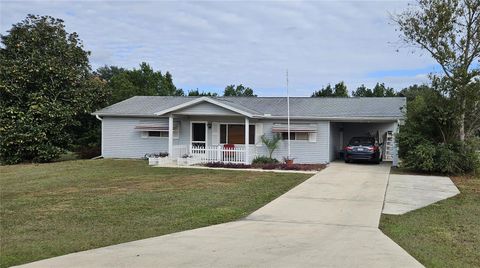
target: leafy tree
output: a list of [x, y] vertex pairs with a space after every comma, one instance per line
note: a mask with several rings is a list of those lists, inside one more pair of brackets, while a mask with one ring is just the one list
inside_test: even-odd
[[218, 96], [218, 94], [214, 92], [206, 92], [204, 91], [200, 92], [197, 88], [196, 90], [191, 90], [188, 92], [188, 96]]
[[373, 97], [373, 91], [369, 88], [362, 84], [362, 85], [358, 87], [355, 91], [352, 92], [352, 96], [357, 97]]
[[405, 43], [413, 45], [426, 51], [437, 61], [450, 85], [446, 88], [446, 92], [457, 104], [459, 114], [457, 119], [459, 127], [458, 139], [463, 142], [466, 137], [465, 126], [467, 122], [466, 112], [472, 108], [467, 107], [468, 101], [474, 94], [480, 94], [480, 92], [472, 89], [469, 85], [480, 73], [480, 1], [476, 0], [417, 0], [418, 6], [409, 9], [398, 15], [394, 19], [401, 34], [401, 38]]
[[399, 155], [403, 160], [402, 165], [407, 167], [426, 172], [459, 173], [470, 172], [479, 167], [479, 157], [476, 152], [478, 145], [468, 142], [468, 146], [463, 146], [462, 143], [457, 142], [458, 122], [455, 118], [457, 117], [454, 107], [457, 104], [447, 96], [442, 95], [434, 83], [433, 88], [425, 88], [418, 93], [414, 99], [408, 102], [408, 106], [405, 124], [401, 126], [401, 132], [397, 134], [396, 139], [399, 145]]
[[312, 93], [311, 97], [348, 97], [348, 91], [346, 86], [343, 81], [334, 85], [333, 89], [329, 83], [326, 87], [325, 87]]
[[113, 77], [120, 74], [127, 71], [126, 70], [126, 69], [120, 67], [114, 66], [109, 66], [105, 65], [105, 66], [99, 68], [93, 73], [102, 79], [108, 82], [110, 82]]
[[386, 87], [384, 83], [377, 83], [373, 89], [368, 88], [363, 85], [362, 85], [352, 92], [352, 96], [357, 97], [393, 97], [397, 96], [393, 88], [387, 87]]
[[139, 66], [139, 68], [130, 70], [114, 66], [105, 66], [97, 69], [96, 73], [107, 82], [107, 87], [112, 95], [110, 103], [115, 103], [129, 98], [135, 96], [152, 96], [156, 95], [165, 96], [183, 96], [184, 94], [183, 89], [177, 89], [173, 82], [172, 75], [168, 72], [164, 75], [159, 71], [154, 71], [153, 69], [148, 63], [142, 62]]
[[79, 124], [79, 116], [93, 111], [105, 100], [107, 95], [102, 86], [90, 73], [90, 68], [88, 59], [89, 53], [84, 50], [82, 42], [76, 33], [67, 33], [63, 21], [49, 16], [28, 15], [26, 19], [12, 26], [7, 35], [1, 35], [0, 60], [0, 162], [8, 164], [18, 163], [24, 161], [46, 162], [58, 157], [61, 152], [71, 144], [71, 136], [67, 127]]
[[396, 95], [396, 94], [393, 88], [387, 87], [386, 87], [384, 83], [377, 83], [373, 89], [373, 93], [374, 97], [395, 97]]
[[430, 91], [433, 89], [427, 85], [423, 84], [424, 85], [416, 85], [416, 84], [403, 89], [397, 94], [397, 95], [401, 97], [405, 97], [407, 98], [407, 102], [412, 101], [418, 96], [422, 94], [423, 92]]
[[254, 94], [253, 89], [246, 87], [241, 84], [237, 86], [233, 85], [229, 85], [225, 88], [224, 92], [224, 96], [242, 96], [250, 97], [254, 97], [258, 96]]

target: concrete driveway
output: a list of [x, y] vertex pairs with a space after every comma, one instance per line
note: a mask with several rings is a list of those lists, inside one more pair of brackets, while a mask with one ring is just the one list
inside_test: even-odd
[[243, 220], [147, 239], [71, 254], [28, 264], [24, 267], [423, 267], [417, 261], [381, 232], [378, 228], [389, 172], [389, 165], [365, 165], [333, 163], [326, 169], [252, 214]]

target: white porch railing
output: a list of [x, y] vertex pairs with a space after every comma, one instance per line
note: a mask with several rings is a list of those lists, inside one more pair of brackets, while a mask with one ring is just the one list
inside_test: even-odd
[[215, 162], [234, 163], [250, 163], [252, 156], [256, 155], [256, 150], [255, 146], [249, 146], [249, 152], [248, 157], [246, 147], [237, 145], [233, 148], [225, 148], [222, 144], [217, 146], [190, 146], [190, 155], [199, 163]]

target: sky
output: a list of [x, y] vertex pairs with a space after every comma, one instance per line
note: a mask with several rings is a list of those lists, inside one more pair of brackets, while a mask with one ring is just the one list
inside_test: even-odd
[[428, 54], [401, 42], [391, 19], [392, 14], [397, 14], [408, 7], [409, 1], [204, 1], [27, 1], [20, 0], [8, 1], [0, 0], [0, 34], [6, 34], [13, 24], [25, 18], [27, 14], [48, 15], [63, 19], [68, 32], [77, 32], [87, 50], [91, 51], [90, 63], [93, 70], [103, 65], [113, 65], [128, 68], [136, 68], [142, 62], [147, 62], [156, 70], [171, 72], [176, 86], [186, 91], [191, 90], [222, 92], [226, 85], [241, 84], [252, 88], [260, 96], [286, 96], [286, 70], [288, 69], [290, 96], [307, 96], [326, 85], [344, 81], [350, 91], [363, 84], [372, 88], [378, 81], [399, 90], [406, 86], [428, 82], [428, 74], [440, 72], [440, 68]]

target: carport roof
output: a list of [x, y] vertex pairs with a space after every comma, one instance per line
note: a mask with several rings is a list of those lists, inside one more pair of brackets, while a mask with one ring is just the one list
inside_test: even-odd
[[[223, 107], [232, 107], [232, 109], [240, 110], [255, 118], [283, 118], [287, 116], [287, 101], [285, 97], [188, 97], [166, 96], [136, 96], [120, 102], [95, 112], [94, 115], [105, 116], [143, 116], [152, 117], [160, 111], [168, 110], [174, 111], [176, 106], [183, 107], [188, 103], [198, 104], [194, 100], [201, 98], [205, 100], [209, 99], [214, 103], [221, 103]], [[322, 98], [300, 97], [290, 97], [290, 116], [293, 118], [315, 119], [316, 118], [334, 119], [369, 118], [401, 119], [403, 116], [402, 108], [406, 106], [406, 99], [402, 97], [379, 97], [357, 98]]]

